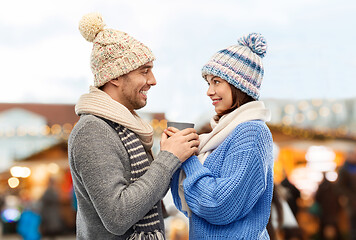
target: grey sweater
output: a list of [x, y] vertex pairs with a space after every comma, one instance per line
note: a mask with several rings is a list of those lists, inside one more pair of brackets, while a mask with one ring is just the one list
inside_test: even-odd
[[[82, 115], [72, 131], [68, 141], [69, 162], [78, 204], [77, 221], [77, 239], [94, 240], [126, 239], [132, 232], [132, 226], [144, 216], [167, 192], [172, 175], [181, 165], [179, 159], [171, 153], [166, 151], [160, 152], [155, 160], [147, 154], [151, 163], [150, 167], [142, 177], [134, 182], [130, 182], [130, 163], [128, 154], [115, 130], [101, 119], [91, 115]], [[164, 229], [161, 207], [159, 210], [160, 217], [162, 224], [161, 228]]]

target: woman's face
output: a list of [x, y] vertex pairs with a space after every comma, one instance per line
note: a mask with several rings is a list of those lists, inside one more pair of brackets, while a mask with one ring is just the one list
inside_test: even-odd
[[233, 103], [232, 94], [230, 86], [230, 84], [226, 81], [216, 76], [211, 75], [207, 75], [206, 79], [209, 86], [207, 93], [208, 96], [210, 97], [215, 108], [215, 112], [218, 114], [222, 113], [226, 110], [230, 109]]

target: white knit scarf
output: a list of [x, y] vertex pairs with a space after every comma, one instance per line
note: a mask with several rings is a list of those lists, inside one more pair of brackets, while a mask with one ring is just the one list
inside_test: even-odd
[[92, 114], [110, 120], [119, 124], [127, 128], [136, 133], [139, 138], [144, 146], [146, 150], [150, 150], [153, 144], [153, 130], [152, 126], [139, 117], [136, 113], [132, 113], [124, 106], [118, 102], [112, 99], [108, 94], [101, 90], [91, 85], [89, 93], [82, 95], [79, 100], [75, 107], [75, 111], [77, 115], [86, 114]]
[[[265, 108], [264, 102], [260, 101], [254, 101], [245, 104], [230, 113], [223, 116], [218, 121], [215, 121], [216, 117], [213, 118], [210, 122], [211, 126], [213, 130], [209, 133], [205, 134], [201, 134], [199, 137], [200, 143], [198, 150], [198, 157], [199, 161], [203, 164], [205, 160], [211, 152], [215, 149], [227, 138], [238, 125], [244, 122], [255, 120], [261, 120], [265, 122], [269, 121], [271, 116], [269, 110]], [[188, 216], [191, 216], [191, 211], [188, 206], [185, 200], [183, 186], [183, 182], [186, 176], [182, 169], [179, 176], [179, 187], [178, 191], [181, 201], [182, 205], [182, 209], [188, 213]]]

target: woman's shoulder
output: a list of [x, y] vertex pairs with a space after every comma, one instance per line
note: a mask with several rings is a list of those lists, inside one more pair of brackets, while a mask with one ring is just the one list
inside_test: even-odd
[[257, 142], [260, 142], [262, 138], [265, 141], [267, 139], [272, 141], [272, 135], [267, 125], [263, 121], [259, 120], [252, 120], [254, 121], [249, 121], [242, 123], [235, 127], [235, 128], [225, 141], [229, 143], [230, 144], [245, 145], [245, 146], [249, 145], [253, 145]]
[[250, 121], [244, 122], [236, 126], [233, 132], [233, 134], [241, 134], [243, 133], [248, 135], [249, 134], [256, 134], [256, 132], [269, 132], [270, 134], [270, 131], [268, 127], [264, 121], [260, 120], [252, 120]]

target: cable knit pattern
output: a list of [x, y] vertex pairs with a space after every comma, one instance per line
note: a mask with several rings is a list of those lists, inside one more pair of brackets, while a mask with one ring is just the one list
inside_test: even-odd
[[[190, 239], [269, 239], [266, 227], [269, 218], [273, 187], [273, 169], [272, 136], [268, 128], [263, 121], [256, 120], [243, 123], [237, 126], [221, 145], [211, 153], [202, 165], [196, 156], [190, 157], [182, 166], [187, 176], [183, 183], [185, 198], [189, 207], [192, 211], [192, 215], [189, 219], [190, 223]], [[178, 192], [178, 180], [179, 170], [174, 174], [171, 185], [174, 202], [178, 209], [181, 210], [181, 204]]]

